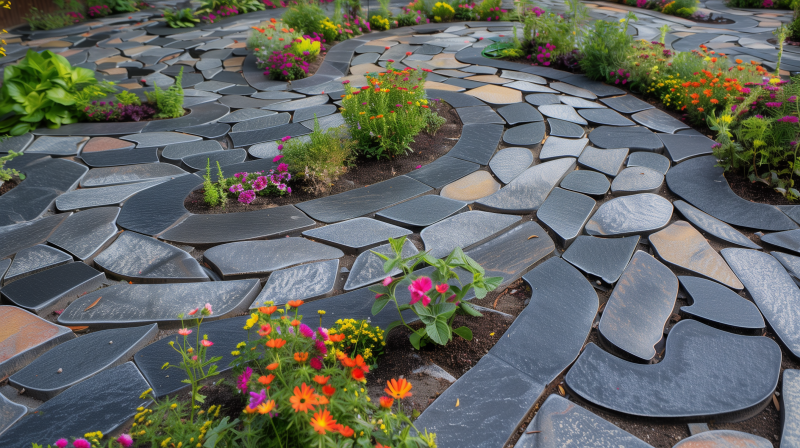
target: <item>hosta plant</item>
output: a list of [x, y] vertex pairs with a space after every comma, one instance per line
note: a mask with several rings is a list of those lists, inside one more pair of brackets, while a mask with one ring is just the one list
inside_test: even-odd
[[200, 23], [200, 19], [196, 18], [191, 8], [186, 8], [181, 10], [175, 9], [165, 9], [163, 15], [166, 22], [171, 28], [187, 28], [194, 27], [196, 23]]

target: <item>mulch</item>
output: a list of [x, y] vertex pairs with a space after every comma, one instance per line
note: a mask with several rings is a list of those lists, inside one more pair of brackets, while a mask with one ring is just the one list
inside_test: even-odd
[[19, 185], [20, 181], [15, 178], [11, 179], [11, 180], [3, 182], [0, 186], [0, 196], [8, 192], [18, 185]]

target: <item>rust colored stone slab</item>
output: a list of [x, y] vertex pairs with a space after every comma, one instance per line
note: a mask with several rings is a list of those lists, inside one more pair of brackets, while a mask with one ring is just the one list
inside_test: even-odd
[[466, 92], [467, 95], [471, 95], [490, 104], [512, 104], [522, 102], [522, 93], [518, 90], [492, 85], [486, 85]]
[[53, 324], [39, 317], [20, 308], [12, 306], [0, 306], [0, 378], [5, 378], [26, 366], [40, 355], [55, 346], [76, 337], [68, 328]]
[[677, 221], [660, 231], [650, 235], [649, 240], [660, 258], [668, 263], [688, 270], [737, 290], [743, 289], [743, 285], [723, 259], [709, 244], [699, 231], [686, 221]]
[[441, 90], [455, 92], [460, 92], [466, 90], [463, 88], [458, 86], [430, 81], [426, 81], [423, 87], [427, 90]]
[[451, 199], [470, 202], [480, 199], [493, 194], [500, 189], [500, 185], [492, 176], [488, 171], [477, 171], [459, 180], [449, 184], [444, 187], [441, 192], [441, 196]]
[[94, 137], [89, 140], [84, 147], [82, 152], [86, 153], [89, 152], [95, 152], [120, 149], [131, 149], [135, 147], [135, 144], [114, 138], [106, 137]]
[[674, 448], [770, 448], [773, 446], [770, 441], [761, 437], [737, 431], [729, 430], [716, 430], [700, 433], [688, 438], [684, 439], [674, 446]]

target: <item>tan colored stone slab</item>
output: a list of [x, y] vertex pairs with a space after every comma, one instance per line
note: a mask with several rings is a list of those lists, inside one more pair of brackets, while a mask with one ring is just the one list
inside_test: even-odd
[[463, 201], [470, 202], [492, 195], [500, 189], [500, 184], [486, 171], [477, 171], [459, 180], [447, 185], [441, 190], [440, 195], [447, 198]]
[[74, 44], [70, 42], [57, 40], [58, 41], [52, 41], [42, 45], [39, 46], [42, 48], [67, 48], [73, 45]]
[[782, 22], [778, 21], [763, 21], [759, 23], [758, 27], [771, 28], [776, 28], [780, 26]]
[[138, 83], [136, 82], [131, 82], [127, 83], [123, 83], [117, 84], [117, 85], [126, 89], [134, 89], [139, 88], [142, 86]]
[[424, 87], [426, 90], [431, 89], [442, 90], [456, 92], [461, 92], [465, 90], [464, 88], [458, 86], [430, 81], [426, 81]]
[[432, 60], [443, 60], [441, 59], [450, 60], [456, 60], [455, 55], [456, 54], [450, 53], [440, 53], [433, 56], [432, 55]]
[[231, 45], [226, 46], [226, 48], [235, 49], [242, 48], [246, 48], [246, 42], [235, 41], [234, 44], [229, 44]]
[[471, 76], [464, 79], [468, 80], [490, 84], [500, 85], [505, 84], [513, 81], [513, 80], [502, 78], [496, 75], [478, 75], [474, 76]]
[[121, 56], [117, 55], [119, 56], [114, 56], [97, 60], [96, 63], [98, 65], [106, 63], [114, 63], [118, 64], [123, 62], [127, 62], [131, 61], [131, 59], [126, 57]]
[[141, 46], [122, 50], [123, 54], [130, 57], [137, 56], [149, 50], [154, 49], [160, 48], [162, 47], [154, 46], [145, 45]]
[[651, 235], [648, 239], [660, 258], [669, 263], [688, 270], [721, 283], [733, 289], [739, 290], [743, 289], [743, 285], [724, 260], [710, 245], [700, 232], [695, 229], [691, 224], [685, 221], [677, 221], [664, 229]]
[[83, 152], [97, 152], [109, 150], [124, 149], [131, 149], [136, 145], [132, 143], [115, 138], [105, 137], [93, 137], [87, 142], [82, 151]]
[[99, 71], [109, 75], [126, 75], [128, 71], [124, 68], [114, 68], [112, 69], [107, 69], [99, 70]]
[[128, 40], [131, 42], [133, 42], [146, 43], [151, 41], [158, 37], [159, 36], [153, 35], [145, 35], [139, 36]]
[[242, 66], [244, 61], [245, 57], [232, 57], [234, 58], [225, 59], [227, 60], [223, 61], [223, 66], [226, 68], [237, 66]]
[[351, 75], [346, 77], [341, 78], [340, 81], [350, 81], [349, 84], [352, 87], [360, 87], [367, 86], [368, 84], [366, 77], [362, 75]]
[[350, 67], [350, 73], [353, 75], [363, 75], [370, 72], [378, 72], [386, 70], [380, 66], [373, 64], [369, 63], [367, 64], [361, 64]]
[[67, 36], [60, 36], [58, 37], [51, 37], [33, 40], [25, 42], [23, 42], [23, 45], [26, 45], [32, 47], [39, 47], [44, 45], [50, 42], [62, 39], [63, 38]]
[[486, 102], [492, 104], [512, 104], [522, 102], [522, 94], [519, 90], [493, 85], [486, 85], [466, 92], [466, 94], [473, 96]]

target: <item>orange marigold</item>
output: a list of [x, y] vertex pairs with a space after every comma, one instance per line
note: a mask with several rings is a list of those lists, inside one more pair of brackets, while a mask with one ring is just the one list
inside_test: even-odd
[[380, 406], [386, 409], [390, 409], [392, 407], [394, 399], [390, 397], [383, 396], [379, 398], [380, 404]]
[[278, 338], [274, 339], [270, 339], [265, 343], [266, 347], [272, 348], [276, 348], [277, 349], [282, 347], [286, 344], [286, 340]]
[[396, 399], [402, 399], [411, 396], [410, 390], [412, 389], [412, 384], [405, 379], [403, 378], [398, 380], [392, 379], [387, 382], [387, 388], [385, 388], [385, 392], [392, 397]]
[[297, 352], [295, 353], [294, 354], [294, 358], [296, 362], [302, 363], [306, 362], [308, 360], [309, 354], [308, 352]]
[[304, 383], [302, 383], [301, 387], [294, 387], [294, 395], [290, 396], [290, 401], [295, 412], [302, 412], [306, 413], [314, 407], [318, 402], [313, 388], [311, 388]]
[[328, 431], [333, 431], [337, 428], [337, 424], [335, 419], [333, 419], [331, 415], [327, 409], [315, 413], [310, 421], [311, 426], [313, 427], [315, 431], [322, 435], [324, 435]]
[[297, 308], [304, 304], [304, 301], [302, 300], [291, 300], [293, 301], [288, 301], [287, 304], [290, 308], [291, 307]]
[[258, 378], [258, 382], [264, 385], [268, 385], [272, 382], [275, 377], [272, 373], [267, 376], [263, 376], [263, 375]]

